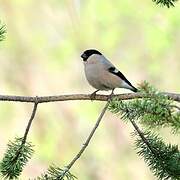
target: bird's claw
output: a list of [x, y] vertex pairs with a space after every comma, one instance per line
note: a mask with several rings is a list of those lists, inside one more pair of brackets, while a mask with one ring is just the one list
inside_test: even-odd
[[111, 101], [113, 97], [114, 93], [114, 88], [111, 93], [108, 97], [108, 101]]
[[91, 101], [93, 101], [95, 99], [96, 93], [100, 90], [97, 90], [91, 94], [90, 97]]
[[108, 96], [108, 100], [111, 101], [113, 97], [114, 94], [111, 94]]
[[96, 95], [96, 91], [94, 92], [90, 95], [90, 98], [92, 102], [94, 100]]

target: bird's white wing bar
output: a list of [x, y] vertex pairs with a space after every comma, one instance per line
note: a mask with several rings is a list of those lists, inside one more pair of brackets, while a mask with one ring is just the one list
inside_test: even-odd
[[122, 79], [126, 84], [127, 82], [127, 86], [128, 84], [131, 88], [131, 90], [133, 90], [135, 92], [137, 92], [137, 90], [126, 78], [119, 70], [114, 67], [110, 67], [109, 69], [108, 67], [108, 71], [113, 74], [117, 76]]

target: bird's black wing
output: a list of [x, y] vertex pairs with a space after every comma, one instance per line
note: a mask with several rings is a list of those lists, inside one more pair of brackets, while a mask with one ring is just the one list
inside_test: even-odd
[[114, 67], [110, 67], [109, 69], [108, 67], [108, 71], [122, 79], [124, 81], [130, 86], [131, 86], [133, 91], [136, 92], [137, 92], [137, 90], [126, 78], [121, 72]]

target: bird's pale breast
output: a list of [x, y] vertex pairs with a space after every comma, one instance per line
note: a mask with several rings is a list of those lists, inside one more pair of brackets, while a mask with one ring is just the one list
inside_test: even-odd
[[119, 87], [121, 87], [121, 85], [123, 81], [117, 76], [109, 72], [108, 71], [103, 65], [99, 64], [98, 65], [95, 63], [90, 63], [92, 64], [85, 65], [85, 71], [86, 77], [90, 85], [92, 85], [94, 88], [102, 90], [108, 90], [113, 89]]

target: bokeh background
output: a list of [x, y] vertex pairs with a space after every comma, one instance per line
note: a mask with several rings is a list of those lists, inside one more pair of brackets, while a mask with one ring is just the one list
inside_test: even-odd
[[[89, 48], [95, 48], [103, 52], [127, 77], [135, 86], [142, 81], [146, 80], [162, 91], [180, 92], [180, 55], [179, 51], [180, 39], [180, 3], [176, 2], [176, 7], [169, 9], [157, 6], [150, 0], [139, 1], [125, 0], [46, 0], [0, 0], [0, 19], [6, 24], [7, 30], [6, 39], [0, 43], [0, 94], [33, 96], [38, 95], [52, 95], [78, 93], [91, 93], [94, 89], [89, 86], [85, 79], [82, 60], [79, 58], [82, 51]], [[78, 151], [94, 124], [105, 102], [69, 101], [44, 104], [39, 105], [37, 114], [33, 124], [28, 138], [35, 146], [35, 153], [23, 172], [21, 178], [23, 180], [36, 177], [45, 171], [49, 165], [53, 163], [62, 167], [66, 165]], [[133, 129], [130, 124], [126, 124], [117, 117], [107, 112], [102, 123], [86, 151], [79, 161], [73, 167], [71, 171], [81, 180], [151, 180], [155, 179], [143, 160], [136, 155], [133, 145], [133, 139], [130, 134]], [[5, 151], [8, 140], [12, 140], [16, 136], [22, 136], [32, 109], [32, 104], [0, 102], [0, 159]], [[166, 142], [179, 143], [180, 138], [172, 135], [166, 130], [161, 132]], [[115, 91], [123, 93], [128, 91], [123, 89]]]

